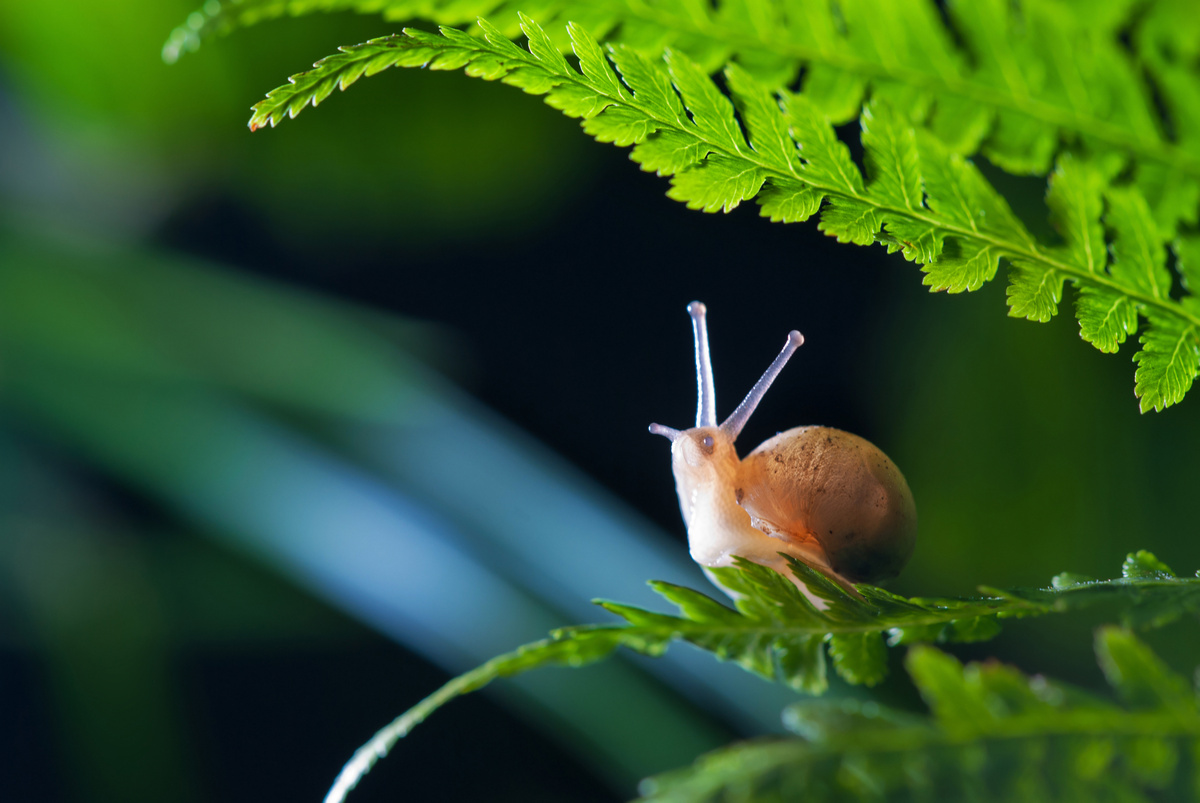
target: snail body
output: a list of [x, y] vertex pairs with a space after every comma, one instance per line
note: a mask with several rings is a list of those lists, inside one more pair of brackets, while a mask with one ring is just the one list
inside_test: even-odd
[[704, 305], [695, 301], [687, 307], [693, 321], [699, 394], [696, 426], [683, 431], [653, 424], [649, 431], [671, 439], [672, 467], [693, 560], [707, 568], [733, 565], [735, 555], [775, 569], [809, 593], [788, 569], [785, 555], [792, 556], [847, 587], [855, 583], [876, 583], [895, 577], [913, 552], [916, 534], [916, 508], [904, 476], [881, 450], [856, 435], [824, 426], [795, 427], [770, 438], [741, 460], [734, 445], [737, 437], [764, 394], [803, 339], [799, 332], [790, 332], [785, 347], [732, 415], [718, 426]]

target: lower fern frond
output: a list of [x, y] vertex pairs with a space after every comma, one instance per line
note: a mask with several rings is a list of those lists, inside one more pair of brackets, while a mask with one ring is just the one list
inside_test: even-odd
[[700, 803], [725, 800], [891, 800], [1066, 801], [1145, 800], [1148, 792], [1172, 800], [1193, 799], [1200, 769], [1200, 715], [1193, 690], [1128, 631], [1107, 627], [1096, 633], [1097, 656], [1110, 684], [1127, 705], [1119, 707], [1040, 677], [1027, 677], [1014, 669], [994, 662], [964, 665], [932, 647], [916, 647], [907, 654], [906, 667], [932, 712], [929, 719], [901, 714], [872, 703], [851, 699], [800, 702], [787, 710], [784, 721], [800, 738], [740, 743], [701, 758], [693, 767], [650, 779], [642, 784], [643, 800], [658, 803]]
[[[1200, 614], [1200, 578], [1180, 578], [1150, 553], [1140, 552], [1128, 556], [1119, 579], [1100, 581], [1060, 574], [1049, 588], [1006, 591], [983, 590], [988, 596], [964, 599], [907, 599], [872, 586], [858, 585], [854, 594], [804, 564], [789, 558], [792, 571], [826, 607], [820, 610], [790, 580], [773, 570], [745, 560], [733, 567], [713, 569], [722, 586], [737, 596], [733, 609], [698, 591], [659, 581], [650, 585], [677, 608], [677, 614], [652, 612], [633, 606], [604, 601], [597, 603], [624, 620], [624, 624], [577, 626], [556, 631], [551, 638], [521, 647], [453, 680], [377, 733], [345, 766], [325, 801], [336, 803], [409, 731], [442, 705], [495, 680], [549, 665], [581, 666], [608, 657], [620, 646], [648, 656], [660, 656], [674, 641], [684, 641], [755, 674], [814, 696], [827, 690], [826, 648], [840, 677], [850, 684], [871, 686], [884, 679], [887, 662], [886, 643], [894, 646], [927, 643], [975, 642], [991, 638], [1000, 631], [999, 619], [1066, 611], [1104, 601], [1119, 605], [1128, 624], [1160, 626], [1187, 612]], [[755, 754], [749, 765], [770, 764], [782, 756], [793, 763], [810, 748], [793, 745], [785, 748], [770, 747], [764, 755]], [[927, 696], [932, 707], [950, 717], [955, 706]], [[930, 694], [953, 688], [946, 682], [928, 682]], [[927, 661], [953, 662], [933, 649], [911, 654], [938, 656]], [[1118, 655], [1112, 666], [1125, 667], [1129, 662]], [[913, 733], [896, 742], [912, 744]]]

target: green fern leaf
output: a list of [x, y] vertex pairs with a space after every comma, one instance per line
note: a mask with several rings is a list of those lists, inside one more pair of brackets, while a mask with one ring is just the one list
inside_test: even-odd
[[739, 110], [748, 130], [751, 147], [771, 163], [799, 165], [799, 154], [795, 143], [790, 134], [778, 100], [767, 88], [756, 80], [746, 71], [734, 63], [726, 68], [725, 76], [733, 95], [739, 102]]
[[[735, 599], [733, 608], [697, 591], [661, 581], [650, 585], [678, 610], [672, 615], [605, 600], [597, 603], [624, 621], [622, 625], [585, 625], [558, 630], [551, 638], [517, 649], [453, 680], [380, 732], [349, 761], [327, 800], [341, 800], [364, 773], [402, 737], [437, 708], [494, 680], [549, 665], [581, 666], [608, 656], [621, 646], [646, 655], [659, 656], [675, 641], [684, 641], [769, 680], [780, 682], [809, 695], [822, 695], [827, 689], [826, 643], [836, 671], [848, 683], [873, 686], [887, 675], [887, 652], [884, 641], [893, 646], [928, 643], [976, 642], [994, 637], [1000, 630], [998, 619], [1072, 610], [1105, 602], [1119, 606], [1128, 625], [1161, 626], [1188, 612], [1200, 615], [1200, 578], [1178, 578], [1152, 554], [1144, 551], [1128, 555], [1120, 578], [1101, 582], [1060, 574], [1050, 588], [1003, 591], [981, 588], [986, 597], [961, 599], [908, 599], [862, 584], [852, 592], [793, 558], [789, 568], [823, 607], [818, 607], [789, 579], [771, 569], [739, 559], [736, 566], [711, 570]], [[985, 724], [1000, 715], [980, 696], [979, 679], [936, 650], [925, 650], [919, 667], [909, 667], [944, 729], [987, 735]], [[1120, 667], [1124, 652], [1110, 660]]]
[[[519, 14], [521, 31], [526, 36], [530, 53], [539, 61], [545, 63], [552, 75], [560, 75], [567, 72], [570, 68], [566, 60], [539, 25], [533, 24], [529, 18], [523, 14]], [[496, 39], [507, 42], [507, 38], [500, 32], [493, 29], [487, 33], [489, 40]], [[597, 45], [593, 50], [600, 50]], [[593, 63], [594, 68], [599, 64]]]
[[1115, 353], [1128, 336], [1136, 333], [1138, 325], [1138, 314], [1136, 304], [1127, 296], [1102, 287], [1082, 286], [1076, 300], [1076, 312], [1082, 337], [1103, 352]]
[[882, 681], [886, 674], [886, 647], [882, 636], [877, 633], [847, 633], [831, 635], [829, 641], [829, 653], [837, 672], [851, 684], [873, 686]]
[[1165, 266], [1165, 248], [1147, 204], [1140, 194], [1132, 188], [1110, 188], [1106, 194], [1109, 211], [1106, 221], [1116, 234], [1112, 244], [1113, 260], [1110, 271], [1112, 276], [1156, 299], [1166, 298], [1170, 292], [1171, 278]]
[[981, 241], [996, 240], [1010, 245], [1015, 250], [1036, 246], [1033, 238], [1013, 213], [1006, 202], [986, 180], [972, 162], [950, 151], [933, 136], [917, 132], [928, 207], [941, 213], [948, 222], [967, 230], [971, 234], [982, 235]]
[[1122, 578], [1134, 580], [1148, 579], [1153, 580], [1171, 580], [1176, 578], [1176, 574], [1163, 562], [1153, 554], [1145, 550], [1139, 550], [1138, 552], [1129, 554], [1122, 566]]
[[603, 95], [619, 97], [623, 89], [621, 82], [613, 73], [603, 50], [595, 40], [585, 34], [585, 30], [575, 23], [568, 23], [568, 34], [572, 43], [572, 49], [579, 61], [580, 70], [589, 81], [602, 89]]
[[1100, 221], [1103, 209], [1103, 192], [1108, 184], [1102, 172], [1090, 163], [1066, 155], [1057, 165], [1050, 177], [1046, 201], [1051, 213], [1051, 222], [1064, 238], [1069, 260], [1094, 274], [1103, 272], [1107, 262], [1106, 245], [1103, 228]]
[[733, 105], [729, 98], [720, 92], [704, 70], [685, 55], [668, 50], [665, 56], [672, 82], [681, 96], [694, 124], [702, 138], [711, 143], [739, 154], [746, 151], [747, 145], [735, 117]]
[[918, 141], [927, 205], [942, 221], [941, 227], [948, 232], [960, 230], [941, 251], [937, 260], [924, 264], [925, 284], [935, 291], [959, 292], [978, 289], [995, 276], [1001, 257], [1010, 252], [1000, 247], [999, 243], [1008, 243], [1015, 249], [1028, 248], [1034, 241], [1002, 199], [968, 160], [947, 150], [943, 144], [931, 136], [921, 136]]
[[[280, 16], [349, 10], [380, 14], [392, 20], [418, 18], [445, 25], [467, 24], [482, 16], [491, 19], [509, 37], [520, 33], [519, 9], [550, 27], [573, 20], [604, 38], [656, 57], [665, 46], [685, 53], [705, 71], [716, 72], [732, 59], [771, 88], [788, 86], [803, 66], [805, 95], [836, 124], [854, 119], [869, 88], [872, 99], [890, 102], [930, 129], [955, 152], [968, 156], [981, 146], [993, 161], [1015, 172], [1044, 172], [1064, 143], [1085, 143], [1091, 151], [1138, 162], [1137, 180], [1164, 234], [1173, 234], [1179, 221], [1195, 221], [1200, 185], [1200, 90], [1181, 54], [1191, 47], [1178, 21], [1191, 17], [1187, 9], [1162, 0], [1138, 15], [1130, 3], [1113, 3], [1107, 11], [1032, 1], [983, 0], [947, 4], [945, 20], [933, 0], [842, 0], [837, 4], [783, 0], [718, 0], [712, 4], [629, 0], [542, 0], [534, 7], [511, 0], [226, 0], [207, 3], [172, 33], [162, 53], [169, 62], [198, 47], [202, 39]], [[1179, 135], [1174, 142], [1165, 136], [1141, 75], [1148, 72]]]
[[762, 214], [773, 222], [793, 223], [805, 221], [819, 210], [825, 194], [800, 182], [771, 178], [759, 197]]
[[804, 798], [819, 800], [865, 799], [880, 800], [1145, 800], [1148, 793], [1162, 793], [1165, 799], [1191, 798], [1193, 780], [1183, 757], [1200, 750], [1200, 712], [1190, 686], [1129, 632], [1111, 627], [1098, 630], [1095, 649], [1107, 680], [1128, 707], [1120, 707], [1042, 678], [1029, 678], [1014, 669], [994, 663], [964, 665], [930, 646], [911, 649], [905, 665], [932, 713], [927, 719], [890, 711], [876, 703], [849, 699], [798, 703], [787, 710], [784, 723], [800, 738], [742, 743], [702, 757], [693, 767], [652, 778], [642, 784], [643, 801], [779, 800]]
[[645, 139], [633, 148], [630, 158], [641, 165], [643, 170], [661, 175], [673, 175], [702, 162], [707, 151], [703, 143], [677, 130], [669, 130], [659, 132], [654, 138]]
[[[675, 91], [669, 75], [661, 68], [661, 64], [648, 61], [633, 49], [623, 46], [611, 48], [610, 55], [624, 82], [632, 90], [634, 99], [655, 119], [660, 120], [682, 133], [687, 129], [687, 115], [683, 105]], [[583, 28], [576, 28], [575, 36], [586, 41], [592, 39]], [[608, 95], [612, 98], [621, 98], [619, 86], [618, 92]], [[691, 137], [693, 141], [700, 143], [699, 139]]]
[[1135, 183], [1152, 210], [1157, 228], [1165, 238], [1174, 237], [1180, 226], [1195, 227], [1200, 206], [1200, 183], [1193, 177], [1162, 163], [1144, 162], [1137, 165]]
[[[1093, 164], [1065, 156], [1051, 176], [1047, 198], [1052, 221], [1065, 240], [1068, 258], [1096, 276], [1112, 275], [1132, 288], [1144, 289], [1144, 281], [1150, 279], [1161, 281], [1165, 278], [1155, 270], [1139, 269], [1131, 265], [1135, 255], [1145, 262], [1161, 258], [1161, 254], [1138, 253], [1137, 241], [1141, 240], [1144, 248], [1153, 248], [1153, 223], [1147, 219], [1148, 210], [1137, 194], [1130, 191], [1116, 191], [1117, 203], [1110, 202], [1110, 222], [1119, 221], [1119, 245], [1114, 241], [1114, 251], [1118, 256], [1109, 275], [1104, 232], [1100, 222], [1107, 181], [1104, 173]], [[1088, 283], [1080, 283], [1075, 307], [1082, 337], [1103, 352], [1115, 353], [1129, 335], [1136, 333], [1138, 325], [1138, 305], [1130, 296], [1107, 287]], [[1012, 315], [1018, 314], [1015, 304]]]
[[[1010, 284], [1006, 291], [1011, 316], [1039, 322], [1046, 322], [1056, 314], [1062, 298], [1063, 275], [1053, 267], [1018, 260], [1013, 262], [1008, 274]], [[1133, 317], [1136, 323], [1136, 312]]]
[[1133, 357], [1138, 364], [1135, 374], [1135, 393], [1139, 398], [1142, 412], [1152, 409], [1159, 411], [1180, 401], [1192, 385], [1200, 368], [1200, 349], [1197, 326], [1191, 323], [1183, 323], [1171, 317], [1149, 314], [1147, 327], [1139, 339], [1143, 349]]
[[[1160, 409], [1182, 398], [1200, 366], [1200, 305], [1190, 296], [1172, 299], [1165, 238], [1149, 203], [1135, 184], [1108, 185], [1121, 160], [1064, 156], [1051, 179], [1046, 201], [1065, 246], [1046, 246], [1036, 241], [974, 164], [895, 109], [884, 94], [864, 109], [863, 138], [867, 172], [865, 179], [821, 106], [808, 95], [770, 90], [745, 68], [731, 65], [726, 73], [730, 95], [722, 94], [703, 68], [680, 51], [668, 51], [665, 60], [648, 60], [629, 45], [610, 47], [607, 55], [581, 25], [567, 28], [580, 67], [572, 67], [537, 24], [518, 16], [530, 46], [522, 50], [484, 20], [478, 23], [483, 39], [450, 28], [437, 35], [414, 31], [348, 48], [272, 92], [256, 107], [251, 127], [273, 124], [360, 77], [394, 65], [465, 69], [470, 74], [518, 86], [582, 121], [583, 129], [601, 141], [634, 147], [632, 158], [647, 170], [671, 177], [669, 196], [699, 210], [728, 211], [757, 196], [764, 216], [784, 222], [802, 221], [821, 210], [819, 228], [840, 241], [866, 245], [877, 241], [923, 266], [925, 285], [953, 293], [977, 289], [995, 276], [1002, 259], [1009, 261], [1009, 315], [1043, 322], [1056, 314], [1066, 280], [1080, 289], [1074, 304], [1083, 337], [1105, 351], [1113, 351], [1138, 328], [1138, 315], [1148, 318], [1134, 384], [1143, 409]], [[1173, 247], [1183, 269], [1195, 264], [1187, 237], [1180, 237]], [[1101, 218], [1112, 233], [1110, 265]]]
[[862, 121], [862, 142], [865, 149], [868, 173], [873, 177], [871, 187], [872, 195], [878, 203], [915, 211], [923, 209], [923, 183], [915, 131], [894, 114], [879, 115], [872, 106], [864, 110]]
[[838, 242], [860, 245], [867, 245], [874, 242], [881, 225], [881, 221], [876, 209], [870, 204], [847, 198], [833, 197], [823, 212], [818, 228], [827, 235], [835, 237]]
[[810, 99], [815, 106], [832, 121], [843, 123], [853, 119], [858, 114], [868, 86], [868, 79], [863, 75], [857, 75], [827, 63], [813, 63], [805, 70], [803, 82], [803, 94]]
[[935, 291], [945, 291], [952, 293], [976, 290], [995, 277], [1002, 251], [990, 246], [963, 240], [956, 240], [944, 248], [938, 261], [923, 266], [925, 275], [923, 283]]
[[803, 178], [812, 185], [826, 188], [850, 197], [860, 196], [864, 190], [863, 178], [850, 156], [849, 148], [836, 137], [829, 120], [807, 96], [788, 93], [782, 96], [785, 113], [796, 140], [800, 145], [804, 165]]
[[1132, 708], [1177, 710], [1187, 715], [1196, 715], [1196, 695], [1186, 681], [1174, 673], [1143, 643], [1127, 631], [1111, 628], [1105, 631], [1104, 638], [1097, 639], [1097, 657], [1108, 682]]
[[711, 154], [702, 165], [678, 174], [672, 180], [672, 186], [667, 195], [674, 200], [685, 202], [690, 209], [699, 209], [706, 212], [729, 211], [745, 200], [756, 197], [764, 182], [765, 176], [756, 166], [747, 164], [742, 160], [728, 158], [722, 154]]
[[966, 674], [962, 665], [953, 657], [932, 648], [916, 648], [909, 658], [907, 668], [923, 698], [940, 725], [953, 734], [965, 736], [986, 732], [994, 727], [1004, 710], [990, 704], [986, 695], [980, 693], [979, 677]]

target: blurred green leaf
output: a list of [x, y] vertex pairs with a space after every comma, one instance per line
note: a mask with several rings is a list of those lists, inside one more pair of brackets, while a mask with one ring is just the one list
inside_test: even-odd
[[1169, 670], [1127, 631], [1108, 627], [1098, 631], [1095, 644], [1103, 666], [1120, 665], [1119, 673], [1106, 668], [1107, 678], [1132, 707], [1126, 710], [1039, 677], [1030, 678], [994, 662], [965, 665], [931, 647], [913, 647], [905, 664], [933, 715], [924, 721], [859, 701], [808, 701], [791, 707], [785, 721], [802, 739], [746, 742], [703, 757], [692, 767], [650, 779], [641, 786], [644, 801], [787, 800], [802, 792], [804, 800], [829, 801], [866, 797], [877, 800], [1013, 800], [1144, 800], [1147, 792], [1167, 789], [1169, 799], [1192, 798], [1190, 772], [1180, 772], [1182, 752], [1192, 754], [1200, 747], [1200, 715], [1183, 679]]
[[1110, 627], [1101, 631], [1096, 643], [1097, 657], [1109, 683], [1131, 707], [1177, 711], [1182, 718], [1194, 718], [1197, 712], [1196, 696], [1185, 679], [1175, 674], [1144, 644], [1128, 631]]
[[829, 639], [829, 652], [838, 674], [851, 684], [873, 686], [882, 681], [886, 673], [886, 648], [881, 633], [833, 633]]

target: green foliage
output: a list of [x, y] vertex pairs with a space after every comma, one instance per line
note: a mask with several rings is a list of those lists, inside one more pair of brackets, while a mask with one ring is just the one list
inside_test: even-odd
[[[173, 32], [163, 52], [168, 61], [198, 47], [204, 38], [281, 16], [340, 11], [378, 13], [391, 20], [418, 18], [445, 25], [466, 25], [486, 16], [509, 38], [520, 36], [519, 10], [556, 32], [572, 20], [606, 41], [624, 44], [652, 58], [668, 47], [683, 52], [712, 74], [734, 60], [772, 89], [790, 84], [803, 70], [803, 90], [833, 123], [846, 123], [858, 115], [865, 96], [886, 99], [933, 132], [953, 151], [967, 156], [981, 149], [994, 163], [1014, 172], [1044, 173], [1064, 143], [1115, 163], [1136, 162], [1135, 180], [1150, 201], [1158, 224], [1169, 237], [1179, 222], [1195, 222], [1200, 186], [1200, 92], [1191, 69], [1200, 29], [1185, 0], [1163, 0], [1148, 4], [1111, 0], [1100, 3], [975, 1], [947, 3], [944, 16], [931, 0], [839, 0], [833, 3], [768, 0], [718, 0], [712, 4], [681, 0], [540, 0], [535, 4], [496, 0], [211, 0]], [[1168, 115], [1165, 126], [1146, 84], [1151, 83]]]
[[[210, 36], [283, 15], [347, 10], [470, 28], [415, 29], [344, 48], [270, 93], [254, 108], [251, 129], [275, 125], [360, 79], [394, 66], [452, 70], [518, 87], [574, 119], [596, 140], [628, 148], [641, 169], [669, 178], [668, 196], [702, 212], [728, 211], [753, 199], [772, 222], [816, 221], [820, 230], [844, 243], [878, 244], [920, 265], [930, 291], [973, 292], [1007, 266], [1009, 316], [1043, 322], [1057, 314], [1067, 283], [1082, 338], [1107, 354], [1134, 340], [1135, 390], [1142, 411], [1163, 409], [1183, 399], [1200, 370], [1200, 235], [1195, 231], [1200, 193], [1200, 17], [1182, 0], [1049, 0], [831, 0], [533, 0], [209, 0], [166, 44], [169, 62]], [[498, 678], [547, 665], [581, 665], [605, 658], [621, 646], [655, 657], [680, 640], [815, 698], [828, 689], [828, 663], [845, 683], [872, 687], [886, 677], [889, 646], [910, 646], [905, 666], [932, 713], [918, 718], [858, 700], [809, 700], [788, 709], [788, 725], [799, 738], [748, 742], [702, 758], [695, 767], [648, 781], [643, 791], [649, 800], [997, 799], [1142, 800], [1148, 795], [1180, 796], [1200, 790], [1200, 722], [1195, 693], [1126, 629], [1104, 628], [1096, 636], [1098, 662], [1123, 707], [995, 663], [963, 665], [928, 644], [987, 640], [999, 632], [1001, 620], [1106, 604], [1127, 628], [1159, 626], [1200, 610], [1200, 579], [1179, 577], [1149, 552], [1130, 554], [1118, 579], [1097, 580], [1061, 573], [1047, 589], [982, 590], [972, 599], [906, 599], [872, 587], [844, 588], [798, 562], [790, 567], [808, 595], [782, 575], [748, 562], [716, 571], [734, 606], [666, 582], [651, 584], [678, 612], [662, 613], [608, 601], [598, 603], [624, 622], [566, 628], [457, 678], [381, 731], [348, 764], [327, 799], [339, 800], [397, 740], [442, 704]], [[980, 154], [1002, 172], [1047, 176], [1046, 205], [1056, 239], [1036, 238], [972, 158]], [[862, 164], [834, 129], [857, 118], [861, 132]]]
[[[769, 680], [783, 683], [801, 692], [818, 697], [827, 690], [826, 644], [837, 675], [850, 684], [873, 686], [886, 676], [887, 643], [893, 646], [932, 642], [949, 643], [987, 640], [999, 632], [998, 619], [1070, 610], [1105, 601], [1118, 606], [1125, 621], [1136, 626], [1159, 626], [1188, 611], [1200, 615], [1200, 578], [1178, 578], [1152, 554], [1142, 551], [1128, 556], [1120, 579], [1101, 581], [1060, 574], [1049, 588], [999, 592], [973, 599], [907, 599], [865, 584], [850, 591], [800, 562], [790, 558], [792, 572], [820, 602], [818, 606], [789, 579], [771, 569], [743, 560], [734, 567], [711, 570], [735, 599], [733, 609], [698, 591], [663, 582], [653, 582], [651, 587], [679, 610], [672, 615], [607, 601], [597, 603], [626, 621], [624, 625], [590, 625], [561, 629], [549, 639], [519, 648], [453, 680], [382, 730], [356, 753], [339, 777], [326, 801], [340, 800], [393, 744], [440, 706], [495, 679], [550, 665], [580, 666], [609, 656], [619, 645], [649, 656], [659, 656], [675, 641], [684, 641]], [[921, 689], [933, 708], [954, 708], [942, 698], [931, 699], [929, 695], [967, 694], [931, 675]], [[931, 650], [910, 652], [910, 671], [921, 685], [911, 655], [934, 656], [924, 660], [952, 675], [945, 662], [954, 660]], [[985, 705], [967, 695], [962, 704]], [[899, 737], [890, 749], [907, 743]], [[1130, 663], [1119, 657], [1114, 667]]]
[[[798, 94], [763, 83], [737, 63], [725, 68], [726, 95], [684, 51], [668, 50], [663, 59], [650, 59], [626, 44], [603, 48], [582, 26], [570, 24], [567, 31], [579, 68], [572, 67], [540, 26], [521, 16], [528, 49], [519, 48], [497, 28], [481, 20], [482, 39], [448, 27], [440, 35], [414, 30], [345, 48], [273, 91], [255, 107], [251, 128], [273, 125], [362, 77], [393, 66], [465, 69], [468, 74], [517, 86], [581, 121], [585, 131], [600, 141], [633, 147], [631, 158], [646, 169], [672, 178], [669, 196], [701, 211], [727, 211], [756, 196], [766, 217], [781, 222], [802, 222], [820, 210], [819, 229], [841, 241], [863, 245], [878, 242], [922, 265], [927, 287], [952, 293], [977, 289], [995, 276], [1002, 258], [1009, 262], [1009, 315], [1045, 322], [1056, 313], [1067, 280], [1079, 289], [1075, 305], [1083, 337], [1103, 351], [1114, 351], [1145, 320], [1134, 385], [1143, 410], [1162, 409], [1181, 400], [1200, 370], [1200, 306], [1191, 295], [1174, 298], [1166, 242], [1183, 214], [1152, 205], [1139, 182], [1113, 179], [1124, 158], [1111, 153], [1061, 156], [1050, 181], [1047, 202], [1064, 244], [1039, 244], [978, 169], [931, 127], [913, 123], [924, 101], [877, 90], [861, 114], [866, 177], [835, 134], [824, 100], [811, 90]], [[997, 114], [997, 130], [1013, 134], [1030, 130], [1014, 117]], [[1011, 143], [994, 145], [1013, 165], [1021, 150]], [[1170, 243], [1182, 265], [1185, 241]]]
[[[1173, 185], [1169, 194], [1194, 200], [1200, 171], [1192, 135], [1174, 144], [1163, 135], [1137, 66], [1147, 62], [1156, 85], [1165, 87], [1172, 113], [1191, 122], [1197, 117], [1184, 66], [1194, 49], [1194, 27], [1182, 3], [1159, 2], [1146, 11], [1125, 0], [1083, 6], [1066, 2], [955, 2], [947, 4], [945, 19], [930, 0], [839, 0], [835, 3], [722, 0], [711, 4], [680, 0], [540, 0], [534, 4], [495, 0], [211, 0], [173, 32], [163, 52], [172, 61], [207, 37], [282, 16], [338, 11], [376, 12], [391, 20], [419, 18], [445, 25], [463, 25], [486, 16], [510, 39], [519, 35], [518, 10], [537, 18], [550, 29], [574, 20], [605, 40], [622, 43], [654, 58], [667, 46], [687, 54], [711, 73], [734, 60], [773, 87], [786, 85], [803, 70], [804, 90], [836, 124], [853, 120], [868, 93], [910, 109], [956, 152], [969, 154], [982, 145], [992, 160], [1019, 172], [1044, 172], [1062, 141], [1083, 142], [1096, 152], [1125, 154], [1158, 166], [1157, 183]], [[1191, 180], [1185, 190], [1163, 174], [1181, 169]], [[1118, 36], [1133, 28], [1133, 53], [1122, 47]]]
[[1126, 706], [1118, 706], [1040, 677], [1030, 677], [996, 662], [964, 664], [932, 647], [915, 647], [907, 655], [906, 668], [932, 713], [928, 718], [903, 714], [860, 700], [805, 701], [789, 707], [784, 721], [799, 738], [741, 743], [701, 758], [694, 767], [648, 780], [642, 790], [647, 801], [784, 800], [1054, 800], [1063, 801], [1146, 800], [1145, 794], [1164, 794], [1168, 800], [1191, 798], [1200, 775], [1195, 761], [1200, 749], [1200, 716], [1194, 690], [1127, 630], [1107, 626], [1096, 633], [1096, 653], [1106, 678]]

